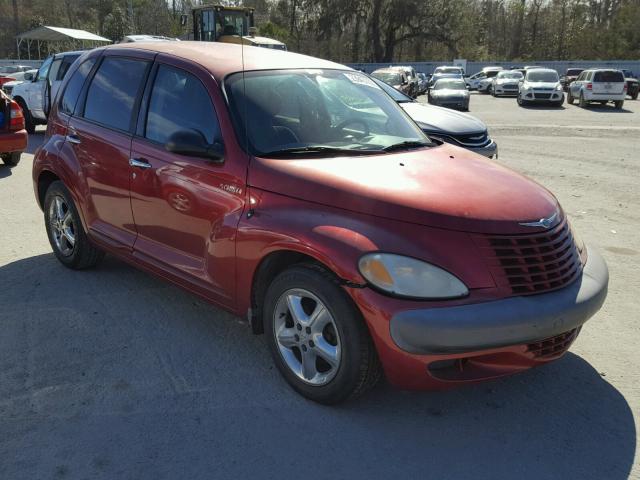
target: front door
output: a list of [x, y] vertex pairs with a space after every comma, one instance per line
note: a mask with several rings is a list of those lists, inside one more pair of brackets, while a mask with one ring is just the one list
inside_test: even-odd
[[115, 50], [109, 50], [105, 54], [88, 86], [84, 102], [78, 113], [70, 119], [66, 141], [70, 143], [86, 182], [88, 202], [86, 206], [86, 221], [90, 234], [115, 248], [130, 249], [134, 244], [136, 233], [130, 202], [129, 182], [130, 176], [129, 158], [134, 127], [137, 115], [137, 108], [152, 61], [153, 55], [149, 53], [126, 52], [127, 58]]
[[235, 231], [244, 205], [246, 174], [246, 165], [242, 166], [228, 157], [220, 164], [204, 158], [191, 157], [167, 152], [165, 145], [174, 133], [183, 130], [197, 130], [209, 144], [222, 141], [218, 118], [210, 92], [217, 90], [211, 76], [186, 63], [172, 64], [170, 59], [159, 62], [153, 83], [148, 86], [140, 116], [137, 134], [132, 146], [131, 204], [138, 234], [134, 248], [134, 255], [166, 274], [170, 274], [190, 287], [221, 303], [231, 305], [235, 291]]
[[27, 103], [31, 116], [39, 120], [45, 120], [46, 118], [44, 112], [44, 99], [48, 78], [49, 71], [52, 65], [54, 57], [52, 56], [45, 60], [39, 69], [34, 80], [27, 86]]

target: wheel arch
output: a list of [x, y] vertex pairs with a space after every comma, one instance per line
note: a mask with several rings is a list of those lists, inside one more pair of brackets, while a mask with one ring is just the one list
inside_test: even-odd
[[306, 264], [314, 266], [325, 271], [335, 279], [336, 283], [344, 285], [353, 285], [348, 281], [340, 278], [324, 259], [320, 259], [319, 256], [307, 253], [288, 248], [283, 248], [274, 250], [266, 254], [260, 261], [254, 271], [251, 284], [249, 319], [253, 334], [262, 334], [264, 331], [262, 320], [262, 307], [267, 290], [273, 279], [288, 268], [295, 265]]
[[37, 183], [37, 198], [40, 208], [44, 210], [44, 201], [46, 193], [49, 187], [53, 182], [57, 181], [61, 181], [60, 177], [50, 170], [42, 170], [38, 176]]

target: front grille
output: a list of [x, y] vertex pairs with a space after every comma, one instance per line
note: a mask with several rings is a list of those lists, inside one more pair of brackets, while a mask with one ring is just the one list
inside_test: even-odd
[[534, 96], [536, 99], [548, 99], [552, 96], [551, 95], [550, 93], [541, 93], [536, 92], [535, 91]]
[[475, 241], [480, 249], [499, 288], [508, 289], [512, 295], [524, 295], [535, 294], [559, 289], [573, 282], [579, 275], [582, 269], [582, 263], [568, 223], [565, 217], [557, 226], [539, 233], [519, 235], [500, 235], [474, 236]]
[[516, 90], [518, 89], [518, 85], [512, 84], [507, 84], [502, 86], [502, 88], [505, 90]]
[[579, 333], [580, 328], [575, 328], [556, 336], [552, 337], [533, 343], [527, 344], [527, 352], [531, 353], [535, 358], [544, 359], [548, 359], [556, 357], [566, 352]]
[[488, 145], [491, 141], [486, 131], [477, 133], [456, 135], [454, 134], [444, 134], [437, 132], [433, 133], [425, 132], [432, 136], [438, 138], [445, 142], [466, 147], [479, 148]]

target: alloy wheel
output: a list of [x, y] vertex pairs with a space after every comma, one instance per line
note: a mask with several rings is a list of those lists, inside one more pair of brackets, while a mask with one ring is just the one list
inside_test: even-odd
[[335, 376], [340, 366], [342, 352], [340, 336], [334, 319], [330, 311], [319, 298], [309, 291], [302, 289], [290, 289], [282, 294], [278, 300], [274, 312], [273, 332], [279, 352], [288, 368], [302, 381], [311, 385], [320, 386], [329, 383]]
[[64, 256], [70, 256], [73, 252], [76, 241], [76, 231], [71, 211], [64, 198], [57, 195], [50, 204], [48, 215], [54, 242], [60, 253]]

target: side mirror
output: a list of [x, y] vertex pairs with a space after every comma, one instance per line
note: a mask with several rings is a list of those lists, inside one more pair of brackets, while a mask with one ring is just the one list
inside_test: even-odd
[[202, 133], [193, 129], [186, 129], [178, 131], [171, 135], [168, 141], [165, 145], [165, 149], [170, 152], [187, 156], [205, 158], [217, 163], [224, 163], [224, 148], [222, 144], [217, 142], [213, 144], [208, 144]]
[[34, 78], [34, 74], [29, 72], [24, 74], [24, 81], [33, 81], [35, 77]]

